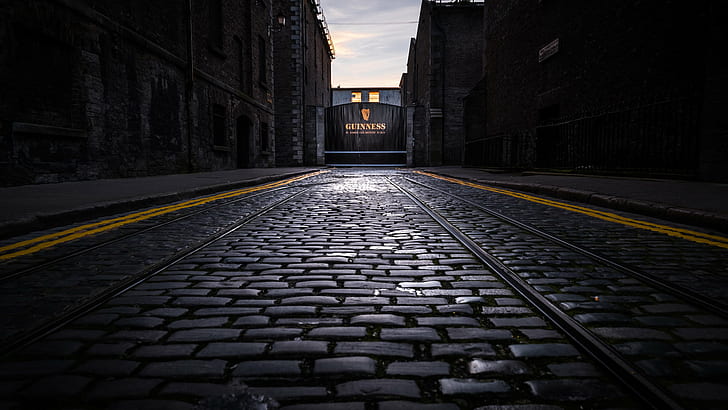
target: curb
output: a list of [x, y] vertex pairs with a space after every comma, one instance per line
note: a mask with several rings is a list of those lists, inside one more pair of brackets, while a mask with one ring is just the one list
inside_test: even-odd
[[21, 235], [36, 231], [44, 230], [101, 217], [135, 210], [148, 206], [165, 204], [233, 189], [257, 185], [302, 175], [314, 171], [308, 170], [272, 175], [190, 189], [182, 191], [109, 202], [96, 203], [86, 207], [77, 208], [51, 214], [39, 214], [32, 217], [21, 219], [0, 224], [0, 240]]
[[630, 212], [647, 216], [654, 217], [674, 222], [687, 224], [721, 231], [728, 232], [728, 215], [689, 208], [674, 207], [664, 204], [609, 195], [571, 188], [550, 185], [515, 182], [507, 182], [470, 178], [430, 170], [429, 172], [453, 178], [462, 179], [467, 181], [545, 195], [562, 199], [590, 204], [612, 209]]

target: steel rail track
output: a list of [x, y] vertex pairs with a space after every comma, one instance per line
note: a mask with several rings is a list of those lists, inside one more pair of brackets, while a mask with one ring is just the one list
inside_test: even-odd
[[481, 248], [478, 244], [408, 190], [389, 179], [390, 183], [407, 197], [447, 231], [454, 238], [473, 253], [479, 260], [513, 288], [545, 317], [567, 336], [582, 351], [590, 356], [647, 406], [654, 409], [685, 409], [659, 386], [645, 377], [640, 369], [634, 366], [623, 358], [619, 353], [565, 313], [556, 307], [547, 299], [496, 258]]
[[88, 300], [69, 309], [58, 316], [14, 337], [12, 341], [0, 345], [0, 357], [7, 356], [41, 339], [102, 305], [106, 302], [124, 293], [144, 281], [154, 276], [180, 261], [219, 240], [229, 235], [259, 217], [309, 191], [312, 188], [306, 188], [255, 212], [222, 231], [217, 233], [198, 244], [181, 251], [135, 276], [106, 289]]
[[186, 219], [217, 208], [258, 197], [269, 193], [292, 188], [291, 186], [285, 186], [241, 197], [217, 204], [210, 205], [198, 210], [192, 211], [168, 221], [162, 222], [149, 227], [98, 243], [89, 247], [81, 249], [59, 257], [25, 268], [12, 272], [0, 274], [0, 283], [22, 276], [29, 274], [59, 263], [104, 247], [148, 232]]
[[454, 198], [504, 222], [518, 227], [535, 235], [578, 253], [627, 275], [638, 279], [667, 293], [671, 294], [707, 311], [723, 317], [728, 317], [728, 305], [702, 295], [684, 287], [663, 280], [639, 269], [609, 258], [589, 249], [557, 237], [549, 233], [514, 219], [469, 200], [435, 187], [405, 177], [406, 181]]

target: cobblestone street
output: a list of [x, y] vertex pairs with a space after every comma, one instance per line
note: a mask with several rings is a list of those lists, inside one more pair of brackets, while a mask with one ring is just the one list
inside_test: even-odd
[[[656, 231], [597, 218], [557, 206], [486, 191], [403, 170], [338, 170], [295, 181], [283, 188], [240, 197], [245, 199], [98, 249], [80, 258], [1, 282], [5, 342], [82, 300], [121, 283], [129, 283], [101, 304], [5, 356], [0, 364], [0, 408], [116, 409], [243, 409], [242, 398], [273, 399], [285, 410], [512, 409], [646, 408], [647, 404], [609, 369], [498, 273], [424, 210], [424, 205], [448, 221], [516, 277], [631, 366], [674, 402], [685, 408], [724, 408], [728, 403], [728, 322], [720, 305], [728, 287], [728, 255], [725, 248]], [[487, 207], [682, 288], [706, 304], [680, 298], [669, 291], [489, 215], [476, 206]], [[74, 247], [84, 248], [143, 228], [131, 225], [4, 263], [3, 269], [17, 269], [50, 260]], [[662, 222], [639, 216], [646, 226]], [[157, 217], [172, 220], [177, 214]]]

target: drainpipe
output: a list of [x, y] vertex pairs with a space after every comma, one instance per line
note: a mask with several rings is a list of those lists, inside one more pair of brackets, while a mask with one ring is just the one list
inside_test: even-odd
[[185, 104], [186, 105], [187, 127], [187, 172], [194, 172], [192, 152], [192, 136], [194, 123], [192, 117], [192, 102], [194, 90], [194, 70], [193, 37], [193, 25], [192, 0], [187, 0], [186, 4], [187, 8], [187, 53], [188, 61], [186, 73], [187, 80]]
[[445, 84], [446, 82], [447, 40], [445, 31], [439, 23], [434, 7], [431, 11], [433, 17], [432, 21], [441, 34], [441, 48], [440, 46], [441, 54], [441, 98], [442, 122], [440, 131], [441, 135], [441, 166], [445, 163], [444, 156], [445, 158], [445, 126], [446, 122], [445, 111], [445, 92], [446, 88]]
[[306, 116], [306, 68], [306, 48], [307, 34], [306, 23], [307, 19], [306, 4], [309, 0], [301, 0], [300, 16], [301, 32], [301, 46], [300, 50], [301, 54], [301, 101], [299, 126], [302, 155], [300, 165], [305, 165], [306, 151], [306, 135], [305, 130], [306, 126], [305, 122]]

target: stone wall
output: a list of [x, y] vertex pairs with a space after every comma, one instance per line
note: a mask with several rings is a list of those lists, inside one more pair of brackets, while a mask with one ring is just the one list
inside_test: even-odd
[[[707, 73], [726, 72], [713, 56], [718, 55], [720, 38], [726, 38], [725, 13], [708, 1], [687, 5], [674, 1], [619, 1], [598, 3], [514, 0], [509, 2], [485, 2], [485, 79], [486, 99], [481, 108], [487, 119], [487, 133], [469, 147], [468, 152], [482, 152], [481, 165], [572, 168], [584, 171], [663, 173], [708, 178], [722, 167], [714, 154], [717, 147], [723, 158], [728, 157], [726, 146], [715, 142], [725, 138], [725, 127], [712, 127], [712, 134], [700, 131], [706, 119], [717, 117], [702, 110], [726, 100], [725, 96], [706, 104], [704, 90], [722, 89], [718, 79], [713, 85]], [[711, 145], [710, 154], [704, 149]]]
[[318, 7], [314, 0], [274, 0], [274, 15], [286, 17], [286, 25], [275, 27], [275, 61], [276, 123], [275, 127], [276, 141], [276, 164], [280, 166], [313, 165], [317, 163], [316, 155], [305, 155], [316, 151], [316, 137], [312, 127], [307, 127], [308, 119], [305, 114], [309, 107], [327, 107], [331, 105], [330, 87], [331, 79], [331, 57], [327, 38], [324, 32]]
[[[86, 179], [124, 177], [226, 169], [242, 166], [273, 166], [273, 159], [272, 142], [272, 133], [263, 141], [261, 131], [273, 125], [272, 88], [272, 43], [268, 33], [271, 15], [268, 2], [223, 0], [195, 1], [176, 0], [163, 2], [95, 0], [42, 1], [38, 0], [13, 0], [0, 5], [0, 87], [4, 90], [0, 105], [0, 183], [6, 185]], [[265, 56], [264, 66], [268, 83], [257, 81], [261, 56]], [[237, 124], [245, 124], [246, 129], [238, 129]]]
[[[421, 10], [416, 39], [412, 41], [408, 61], [408, 69], [403, 93], [407, 105], [416, 105], [414, 136], [414, 165], [462, 164], [463, 159], [463, 143], [465, 132], [463, 101], [480, 78], [482, 71], [482, 34], [483, 4], [462, 2], [442, 3], [423, 2]], [[425, 123], [421, 126], [416, 125], [420, 121]]]

